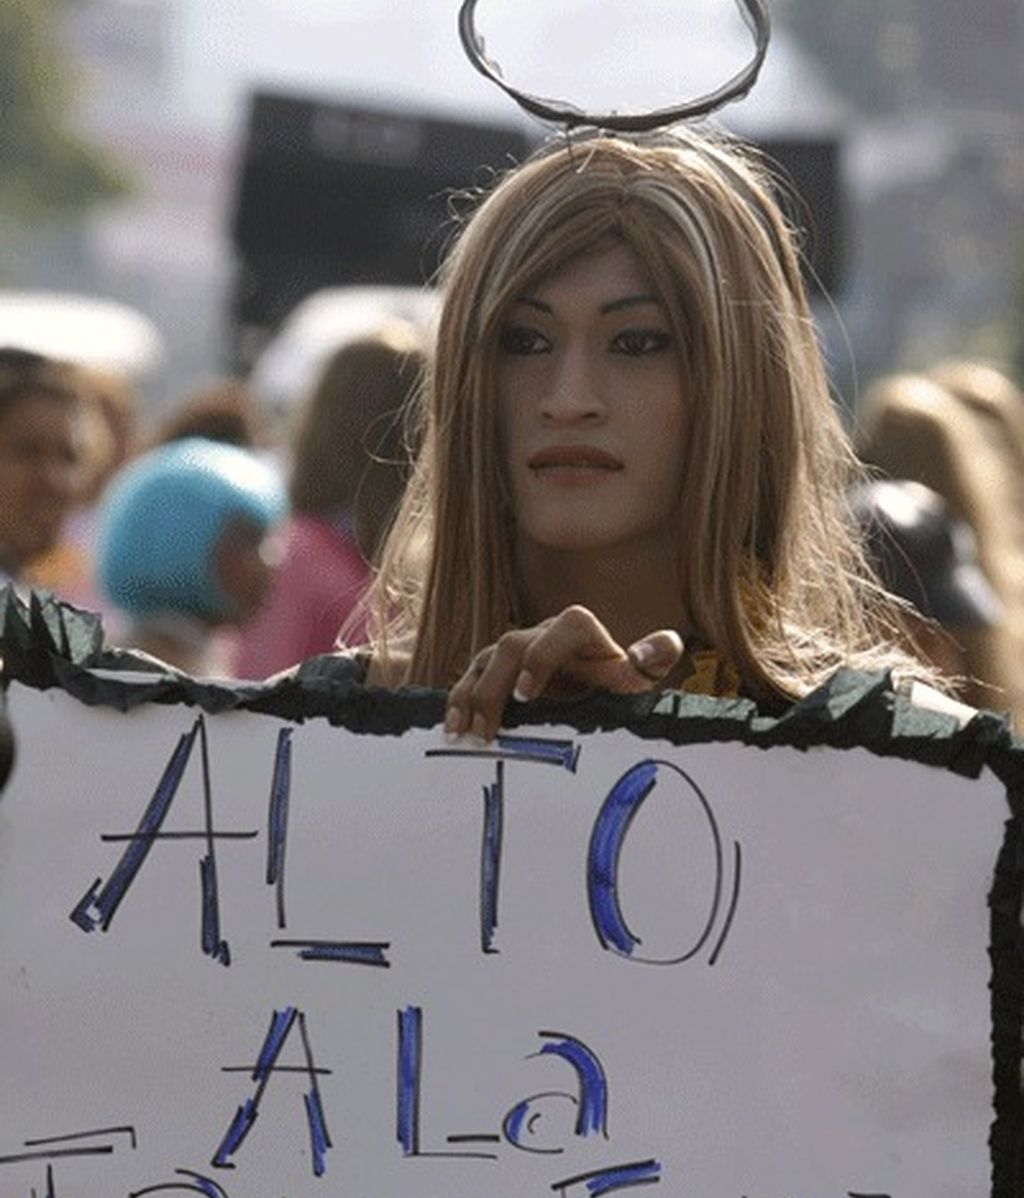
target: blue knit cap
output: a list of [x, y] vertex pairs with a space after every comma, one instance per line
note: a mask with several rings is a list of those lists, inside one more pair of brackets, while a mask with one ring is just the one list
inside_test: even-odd
[[232, 519], [242, 517], [265, 532], [287, 512], [284, 487], [273, 469], [245, 449], [193, 437], [164, 446], [145, 455], [123, 470], [108, 489], [98, 521], [97, 574], [99, 584], [108, 597], [126, 612], [136, 616], [172, 611], [216, 619], [230, 618], [233, 606], [216, 579], [215, 550], [220, 536]]

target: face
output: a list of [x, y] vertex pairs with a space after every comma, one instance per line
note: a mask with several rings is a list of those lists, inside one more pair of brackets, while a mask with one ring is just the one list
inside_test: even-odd
[[51, 549], [58, 541], [64, 520], [77, 497], [82, 480], [78, 414], [73, 403], [46, 397], [27, 397], [13, 403], [0, 417], [0, 561], [9, 570], [17, 570], [25, 563]]
[[232, 622], [241, 622], [253, 615], [267, 596], [281, 556], [279, 539], [273, 532], [269, 533], [251, 521], [241, 517], [230, 520], [218, 539], [215, 551], [215, 570], [220, 589], [230, 602]]
[[521, 550], [531, 545], [551, 550], [588, 551], [625, 546], [677, 554], [683, 450], [686, 420], [680, 359], [668, 318], [639, 260], [625, 244], [615, 244], [576, 258], [514, 302], [503, 327], [499, 349], [498, 386], [503, 456]]

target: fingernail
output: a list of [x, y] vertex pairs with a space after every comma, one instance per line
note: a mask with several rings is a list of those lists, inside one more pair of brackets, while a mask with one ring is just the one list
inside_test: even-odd
[[460, 734], [463, 724], [463, 714], [460, 708], [453, 705], [448, 708], [445, 715], [444, 728], [444, 733], [448, 739], [456, 739]]
[[522, 670], [517, 677], [513, 691], [513, 698], [519, 702], [528, 702], [534, 697], [535, 681], [533, 676], [528, 670]]
[[488, 740], [486, 722], [484, 717], [481, 713], [477, 713], [473, 719], [470, 731], [471, 735], [481, 742], [485, 744]]
[[634, 664], [638, 666], [642, 666], [650, 662], [654, 654], [654, 649], [650, 642], [646, 640], [641, 640], [630, 646], [627, 651], [627, 655]]

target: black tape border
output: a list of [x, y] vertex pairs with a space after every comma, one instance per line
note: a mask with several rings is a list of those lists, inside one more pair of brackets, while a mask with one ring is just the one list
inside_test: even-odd
[[993, 886], [990, 896], [990, 929], [992, 1048], [995, 1117], [989, 1138], [993, 1198], [1018, 1198], [1024, 1191], [1024, 1101], [1021, 1078], [1024, 996], [1024, 946], [1021, 925], [1024, 839], [1019, 818], [1007, 821], [1004, 843], [997, 862]]
[[[917, 761], [976, 778], [987, 765], [1005, 785], [1010, 812], [989, 898], [993, 1077], [995, 1117], [991, 1128], [992, 1198], [1020, 1198], [1024, 1193], [1024, 1096], [1021, 1084], [1022, 1046], [1024, 1042], [1024, 934], [1020, 925], [1024, 899], [1024, 743], [1015, 739], [1005, 717], [981, 711], [963, 727], [951, 716], [916, 707], [894, 692], [888, 675], [840, 671], [823, 687], [779, 714], [764, 712], [751, 701], [674, 694], [636, 696], [590, 695], [574, 701], [509, 705], [506, 727], [555, 723], [586, 732], [624, 728], [639, 737], [664, 739], [674, 744], [738, 742], [754, 746], [865, 748], [878, 755]], [[4, 689], [13, 680], [39, 691], [58, 687], [84, 703], [127, 711], [144, 703], [183, 704], [214, 713], [230, 710], [256, 712], [299, 723], [320, 718], [359, 734], [399, 735], [411, 729], [437, 726], [444, 716], [444, 692], [411, 688], [398, 693], [363, 686], [354, 662], [331, 656], [312, 658], [288, 677], [272, 683], [224, 682], [190, 678], [142, 655], [104, 649], [100, 618], [58, 602], [44, 592], [32, 592], [24, 603], [9, 586], [0, 588], [0, 652]], [[130, 671], [133, 681], [107, 676], [106, 671]]]

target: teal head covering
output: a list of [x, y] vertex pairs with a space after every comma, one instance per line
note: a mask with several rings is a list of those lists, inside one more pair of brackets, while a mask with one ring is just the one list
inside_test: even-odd
[[285, 515], [286, 495], [276, 472], [252, 453], [234, 446], [192, 437], [151, 451], [127, 467], [110, 486], [100, 511], [97, 554], [97, 578], [105, 594], [127, 613], [136, 617], [171, 611], [217, 620], [232, 617], [233, 604], [217, 581], [215, 552], [220, 536], [232, 520], [242, 518], [264, 533]]

